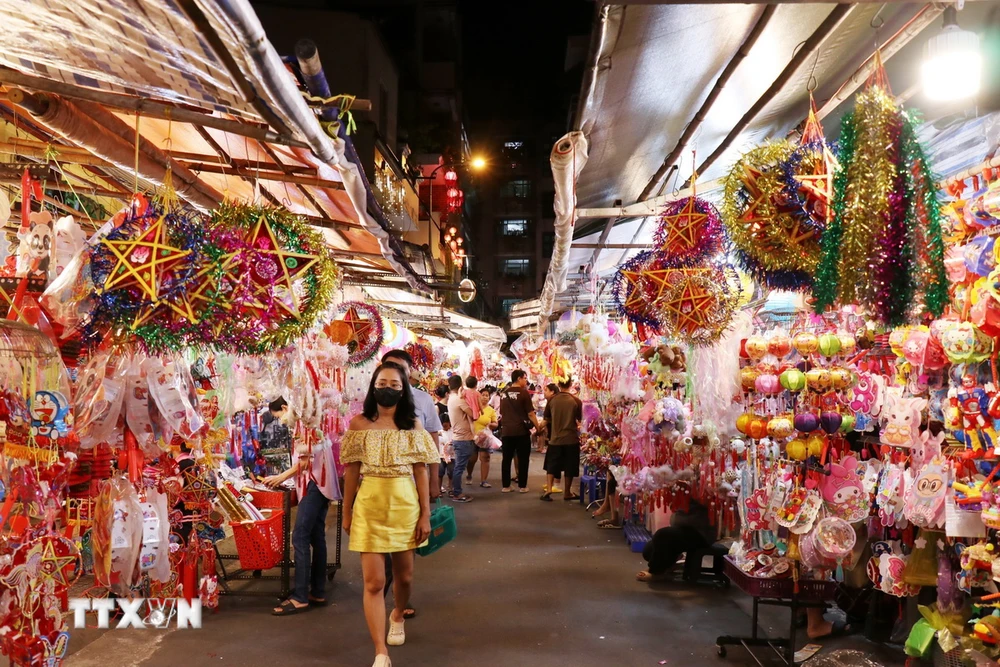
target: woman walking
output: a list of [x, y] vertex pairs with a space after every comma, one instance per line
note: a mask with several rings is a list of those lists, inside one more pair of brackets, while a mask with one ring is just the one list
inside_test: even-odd
[[[401, 646], [405, 640], [403, 612], [408, 604], [413, 576], [414, 549], [425, 542], [430, 533], [428, 472], [427, 465], [439, 463], [439, 454], [430, 436], [416, 417], [412, 393], [403, 371], [394, 364], [383, 364], [376, 369], [364, 402], [363, 412], [352, 420], [342, 440], [341, 459], [346, 466], [343, 529], [350, 537], [350, 551], [360, 552], [364, 585], [364, 608], [366, 620], [377, 653], [373, 667], [391, 667], [387, 646]], [[394, 608], [389, 617], [389, 632], [386, 636], [384, 587], [385, 583], [384, 556], [391, 553], [394, 587]]]

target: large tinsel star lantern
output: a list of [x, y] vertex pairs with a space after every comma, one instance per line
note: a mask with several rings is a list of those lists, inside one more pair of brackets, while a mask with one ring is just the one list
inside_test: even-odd
[[190, 280], [199, 270], [205, 242], [204, 220], [199, 212], [183, 207], [166, 208], [158, 203], [127, 209], [117, 226], [89, 250], [90, 268], [95, 287], [94, 304], [86, 330], [86, 338], [95, 343], [110, 337], [115, 344], [127, 345], [137, 341], [152, 352], [182, 348], [193, 311], [187, 292]]
[[221, 327], [220, 332], [233, 331], [225, 345], [227, 349], [255, 354], [286, 346], [311, 328], [330, 305], [338, 278], [338, 272], [322, 237], [299, 217], [286, 210], [268, 206], [226, 202], [212, 213], [213, 230], [227, 230], [240, 236], [242, 248], [227, 248], [228, 260], [232, 267], [225, 277], [231, 290], [229, 316], [234, 328]]
[[654, 238], [660, 254], [672, 267], [714, 256], [722, 247], [722, 223], [718, 212], [711, 203], [697, 197], [691, 196], [667, 204], [659, 216], [659, 223]]
[[834, 194], [834, 178], [839, 166], [834, 150], [826, 142], [822, 127], [818, 119], [814, 100], [810, 93], [810, 109], [799, 144], [785, 165], [784, 181], [787, 195], [791, 203], [799, 207], [804, 215], [811, 223], [812, 228], [821, 234], [832, 218], [832, 206]]
[[819, 258], [819, 231], [801, 209], [789, 201], [783, 179], [786, 166], [796, 148], [786, 140], [762, 145], [751, 150], [738, 161], [726, 178], [723, 205], [723, 220], [739, 264], [757, 281], [771, 288], [782, 289], [803, 289], [809, 286]]
[[724, 270], [712, 265], [706, 265], [699, 268], [677, 270], [669, 287], [654, 303], [662, 326], [661, 330], [664, 335], [689, 342], [696, 345], [708, 345], [718, 340], [728, 327], [741, 296], [738, 279], [728, 275]]
[[816, 272], [815, 305], [820, 311], [836, 303], [861, 305], [878, 320], [893, 327], [905, 323], [922, 310], [939, 317], [948, 301], [948, 284], [945, 270], [940, 207], [935, 181], [916, 132], [915, 118], [904, 111], [892, 94], [878, 53], [876, 68], [864, 91], [858, 94], [854, 111], [843, 119], [840, 140], [842, 166], [834, 181], [833, 219], [822, 236], [822, 259]]
[[650, 290], [655, 288], [647, 278], [648, 273], [659, 271], [658, 265], [659, 255], [653, 251], [645, 251], [636, 255], [621, 265], [612, 280], [611, 287], [612, 299], [620, 315], [636, 326], [655, 331], [659, 329], [660, 324], [655, 314], [649, 307], [652, 302]]
[[336, 310], [338, 314], [343, 316], [330, 324], [340, 323], [335, 327], [344, 334], [337, 341], [347, 346], [350, 353], [348, 361], [351, 365], [356, 366], [363, 364], [369, 360], [379, 351], [384, 335], [384, 325], [378, 309], [371, 305], [355, 301], [339, 303]]

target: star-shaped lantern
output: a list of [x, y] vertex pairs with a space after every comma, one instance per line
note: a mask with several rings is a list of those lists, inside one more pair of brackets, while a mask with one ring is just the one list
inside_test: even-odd
[[660, 220], [664, 230], [664, 237], [660, 250], [670, 256], [686, 255], [697, 248], [702, 237], [709, 220], [709, 214], [699, 212], [696, 206], [697, 201], [695, 197], [688, 197], [683, 202], [678, 211], [666, 213]]
[[114, 240], [102, 239], [101, 244], [115, 256], [115, 262], [101, 289], [103, 291], [126, 287], [133, 287], [139, 290], [146, 300], [157, 305], [161, 297], [161, 287], [165, 275], [183, 261], [192, 252], [172, 246], [167, 238], [166, 215], [161, 215], [144, 231], [134, 238]]
[[[42, 556], [40, 560], [39, 574], [40, 578], [49, 578], [58, 588], [64, 590], [73, 584], [79, 576], [80, 572], [78, 565], [79, 556], [74, 554], [76, 548], [71, 548], [67, 542], [55, 537], [43, 538]], [[65, 555], [59, 555], [60, 551], [69, 553]], [[61, 549], [57, 549], [57, 543], [60, 543]]]
[[361, 318], [356, 307], [353, 306], [348, 308], [343, 320], [350, 328], [352, 333], [349, 343], [355, 343], [359, 349], [365, 347], [369, 344], [374, 328], [374, 323], [368, 319]]
[[803, 207], [814, 223], [825, 227], [830, 221], [832, 214], [831, 206], [834, 195], [834, 176], [839, 167], [839, 163], [827, 144], [817, 115], [815, 103], [810, 93], [810, 109], [800, 142], [799, 150], [804, 152], [811, 148], [810, 155], [804, 155], [800, 167], [801, 171], [794, 174], [794, 179], [799, 185], [798, 194]]
[[251, 245], [254, 250], [250, 272], [251, 279], [256, 286], [255, 293], [258, 297], [275, 296], [274, 302], [291, 317], [298, 319], [302, 316], [301, 298], [296, 291], [294, 283], [300, 276], [318, 262], [319, 258], [313, 254], [287, 250], [277, 237], [265, 214], [261, 213], [249, 236]]

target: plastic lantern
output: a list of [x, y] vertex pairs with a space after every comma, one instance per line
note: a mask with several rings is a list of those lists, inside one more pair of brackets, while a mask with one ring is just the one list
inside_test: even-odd
[[821, 426], [824, 431], [831, 435], [838, 432], [842, 424], [842, 416], [839, 412], [831, 411], [825, 411], [821, 413], [820, 420]]
[[794, 418], [794, 427], [801, 433], [810, 433], [816, 430], [820, 426], [819, 417], [814, 413], [807, 412], [796, 414]]
[[841, 346], [840, 340], [838, 336], [828, 333], [829, 334], [824, 334], [819, 337], [819, 352], [825, 357], [829, 358], [835, 356], [840, 352]]
[[855, 421], [855, 416], [849, 413], [842, 416], [841, 431], [843, 433], [848, 433], [852, 431], [854, 427]]
[[824, 368], [812, 368], [806, 374], [807, 385], [810, 391], [818, 393], [822, 393], [830, 389], [831, 385], [831, 381], [830, 372]]
[[933, 370], [944, 368], [948, 363], [948, 359], [939, 340], [933, 336], [930, 330], [924, 326], [912, 328], [902, 347], [904, 358], [915, 367]]
[[804, 389], [806, 385], [806, 375], [800, 370], [796, 368], [791, 368], [782, 372], [779, 378], [782, 387], [794, 393], [798, 393]]
[[768, 435], [773, 438], [780, 439], [789, 437], [795, 431], [792, 419], [789, 415], [782, 415], [769, 420], [767, 428]]
[[755, 387], [758, 392], [766, 394], [775, 394], [781, 392], [781, 385], [777, 376], [773, 374], [760, 374], [755, 381]]
[[821, 457], [823, 449], [826, 444], [826, 437], [818, 433], [815, 433], [807, 439], [806, 443], [809, 455], [810, 456]]
[[856, 351], [857, 345], [856, 339], [852, 334], [844, 333], [839, 333], [838, 337], [840, 344], [840, 353], [845, 356], [850, 356]]
[[816, 352], [819, 348], [819, 341], [816, 335], [810, 332], [800, 332], [793, 337], [793, 346], [800, 355], [805, 356]]
[[736, 427], [739, 432], [749, 436], [750, 433], [750, 425], [755, 416], [753, 413], [743, 413], [736, 419]]
[[831, 384], [832, 388], [839, 391], [849, 389], [854, 383], [854, 376], [852, 372], [845, 368], [841, 367], [835, 367], [829, 370]]
[[807, 443], [800, 439], [795, 439], [786, 444], [786, 453], [788, 457], [793, 460], [802, 461], [806, 459], [807, 455]]
[[789, 354], [792, 348], [791, 338], [785, 333], [780, 331], [773, 334], [768, 343], [768, 352], [779, 359], [783, 358]]
[[749, 392], [755, 390], [755, 382], [759, 375], [759, 372], [753, 367], [748, 366], [741, 369], [740, 374], [741, 386], [743, 390]]
[[961, 322], [951, 326], [942, 334], [941, 341], [948, 359], [953, 363], [975, 363], [983, 361], [990, 356], [993, 341], [971, 322]]
[[759, 360], [767, 354], [768, 350], [768, 343], [762, 336], [754, 335], [747, 339], [745, 347], [749, 358], [753, 360]]

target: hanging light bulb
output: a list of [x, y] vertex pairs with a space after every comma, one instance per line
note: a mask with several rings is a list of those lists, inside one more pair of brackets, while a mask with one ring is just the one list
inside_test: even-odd
[[459, 196], [460, 192], [457, 188], [452, 187], [447, 190], [446, 194], [449, 199], [454, 200]]
[[982, 61], [978, 35], [972, 31], [964, 30], [958, 26], [956, 7], [952, 5], [944, 9], [944, 21], [942, 31], [927, 41], [922, 66], [922, 82], [925, 95], [932, 100], [939, 101], [962, 100], [973, 96], [979, 92], [981, 83]]
[[449, 183], [453, 183], [457, 182], [458, 176], [454, 169], [449, 169], [445, 172], [444, 177], [445, 181]]
[[453, 236], [457, 234], [457, 228], [453, 226], [448, 229], [448, 233]]

